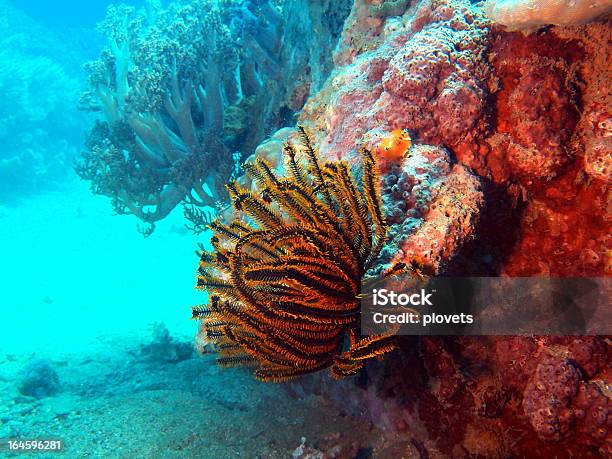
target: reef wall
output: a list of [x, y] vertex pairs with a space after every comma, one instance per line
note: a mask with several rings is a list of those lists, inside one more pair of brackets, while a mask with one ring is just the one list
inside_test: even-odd
[[[403, 158], [380, 154], [385, 199], [395, 232], [384, 261], [417, 261], [437, 274], [576, 277], [610, 275], [611, 268], [610, 124], [612, 120], [609, 81], [611, 24], [609, 19], [562, 27], [546, 27], [531, 34], [508, 31], [490, 20], [479, 7], [466, 0], [393, 1], [355, 0], [334, 55], [335, 70], [319, 92], [309, 98], [299, 118], [314, 136], [324, 155], [351, 158], [362, 143], [374, 148], [397, 129], [408, 129], [415, 144]], [[398, 453], [422, 457], [607, 457], [611, 454], [608, 411], [610, 374], [609, 340], [605, 337], [403, 337], [399, 350], [384, 362], [368, 366], [362, 375], [340, 383], [318, 375], [295, 382], [288, 389], [298, 396], [306, 391], [320, 393], [350, 414], [363, 415], [397, 442]]]

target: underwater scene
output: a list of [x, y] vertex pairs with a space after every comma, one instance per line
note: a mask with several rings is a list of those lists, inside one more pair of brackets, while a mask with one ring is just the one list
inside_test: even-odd
[[377, 458], [612, 458], [611, 378], [612, 275], [612, 0], [0, 0], [0, 299], [0, 457], [373, 459]]

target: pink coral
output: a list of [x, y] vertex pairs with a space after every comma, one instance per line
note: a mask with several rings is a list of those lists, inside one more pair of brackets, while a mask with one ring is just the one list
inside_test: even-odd
[[[453, 165], [452, 156], [438, 146], [452, 146], [470, 141], [486, 132], [488, 122], [485, 107], [486, 89], [489, 67], [481, 56], [485, 52], [487, 32], [486, 21], [470, 8], [467, 0], [436, 0], [420, 4], [416, 12], [395, 18], [396, 29], [383, 31], [384, 37], [373, 41], [369, 50], [355, 49], [356, 41], [349, 39], [350, 34], [360, 34], [364, 29], [352, 30], [350, 17], [340, 46], [352, 49], [335, 73], [318, 95], [310, 99], [301, 115], [301, 120], [315, 136], [324, 156], [350, 155], [363, 143], [368, 145], [382, 133], [389, 133], [396, 129], [409, 129], [415, 142], [430, 144], [414, 146], [403, 163], [388, 171], [385, 165], [386, 179], [396, 188], [403, 187], [400, 194], [387, 190], [387, 205], [391, 220], [396, 213], [403, 213], [392, 232], [399, 232], [401, 237], [388, 245], [386, 252], [395, 251], [392, 262], [401, 262], [416, 258], [437, 272], [472, 235], [483, 200], [478, 180], [462, 165]], [[407, 174], [419, 183], [409, 184], [398, 177]], [[356, 6], [352, 15], [366, 14]], [[418, 211], [421, 215], [412, 215], [410, 209]]]
[[[472, 237], [480, 209], [485, 205], [479, 180], [463, 166], [449, 164], [447, 153], [439, 147], [421, 145], [413, 148], [413, 157], [407, 160], [407, 165], [410, 175], [415, 182], [408, 196], [403, 196], [405, 200], [417, 210], [421, 209], [422, 215], [420, 220], [411, 219], [413, 231], [404, 231], [403, 240], [394, 258], [394, 262], [406, 262], [416, 260], [428, 267], [431, 272], [439, 272], [458, 250], [464, 242]], [[416, 151], [426, 159], [419, 161]], [[429, 176], [431, 172], [439, 176]], [[409, 213], [405, 216], [410, 217]]]
[[537, 434], [543, 439], [558, 441], [566, 437], [573, 423], [573, 414], [569, 406], [571, 399], [578, 393], [579, 383], [581, 378], [578, 370], [568, 359], [548, 354], [540, 363], [528, 384], [524, 393], [523, 408]]
[[545, 440], [559, 441], [574, 435], [578, 442], [594, 446], [604, 446], [608, 433], [608, 398], [596, 382], [583, 381], [581, 373], [574, 362], [560, 352], [555, 353], [553, 348], [544, 355], [531, 378], [524, 393], [523, 408], [538, 436]]
[[[484, 100], [486, 93], [484, 86], [487, 69], [481, 63], [480, 54], [484, 51], [486, 29], [472, 28], [468, 30], [464, 19], [456, 14], [451, 17], [456, 21], [464, 20], [453, 27], [450, 20], [435, 23], [416, 33], [392, 59], [382, 79], [383, 87], [391, 97], [386, 98], [389, 104], [380, 104], [374, 115], [381, 121], [386, 119], [415, 130], [427, 141], [439, 144], [454, 145], [463, 140], [463, 136], [472, 130], [484, 116]], [[396, 111], [397, 104], [407, 102], [412, 108], [405, 111]]]
[[[415, 138], [430, 144], [452, 146], [466, 141], [485, 132], [488, 125], [485, 108], [490, 67], [482, 57], [486, 50], [488, 30], [484, 19], [469, 8], [469, 1], [436, 0], [430, 3], [424, 2], [413, 15], [402, 16], [402, 25], [375, 49], [357, 55], [338, 71], [322, 94], [309, 102], [302, 116], [303, 121], [313, 120], [320, 104], [326, 104], [323, 145], [331, 150], [345, 151], [356, 146], [365, 132], [375, 128], [387, 129], [406, 128], [416, 133]], [[353, 42], [347, 39], [348, 47]]]

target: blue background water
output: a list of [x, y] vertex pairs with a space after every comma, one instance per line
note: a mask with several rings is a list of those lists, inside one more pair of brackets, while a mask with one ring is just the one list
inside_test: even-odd
[[140, 6], [144, 3], [143, 0], [126, 0], [119, 2], [114, 2], [106, 0], [56, 0], [52, 1], [44, 0], [27, 0], [29, 1], [12, 0], [12, 4], [23, 11], [34, 19], [49, 27], [85, 27], [92, 28], [102, 18], [108, 5], [112, 3], [121, 3], [136, 6]]
[[0, 1], [0, 21], [7, 25], [8, 34], [0, 39], [7, 44], [0, 56], [0, 86], [8, 96], [0, 111], [0, 161], [0, 198], [0, 250], [5, 261], [0, 269], [3, 285], [0, 312], [0, 349], [13, 351], [39, 348], [62, 350], [85, 346], [102, 336], [146, 330], [152, 322], [164, 321], [173, 333], [190, 337], [196, 327], [189, 320], [189, 305], [203, 301], [203, 295], [193, 290], [196, 259], [194, 252], [198, 240], [184, 228], [180, 210], [161, 224], [154, 235], [145, 241], [137, 231], [135, 218], [113, 216], [107, 198], [92, 195], [84, 182], [78, 180], [72, 168], [72, 159], [81, 147], [90, 118], [77, 109], [79, 94], [84, 84], [81, 64], [98, 54], [103, 41], [95, 30], [95, 23], [103, 18], [108, 1]]

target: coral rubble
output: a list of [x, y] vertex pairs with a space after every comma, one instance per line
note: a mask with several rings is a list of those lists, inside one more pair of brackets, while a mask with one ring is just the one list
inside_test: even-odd
[[34, 359], [28, 363], [24, 370], [18, 389], [21, 394], [38, 398], [41, 398], [54, 395], [60, 390], [60, 383], [59, 378], [55, 369], [51, 362], [45, 359]]
[[154, 325], [153, 332], [152, 341], [141, 348], [140, 352], [144, 360], [152, 362], [173, 363], [177, 363], [191, 358], [193, 352], [193, 348], [190, 343], [176, 340], [171, 336], [169, 331], [163, 323], [158, 323]]

